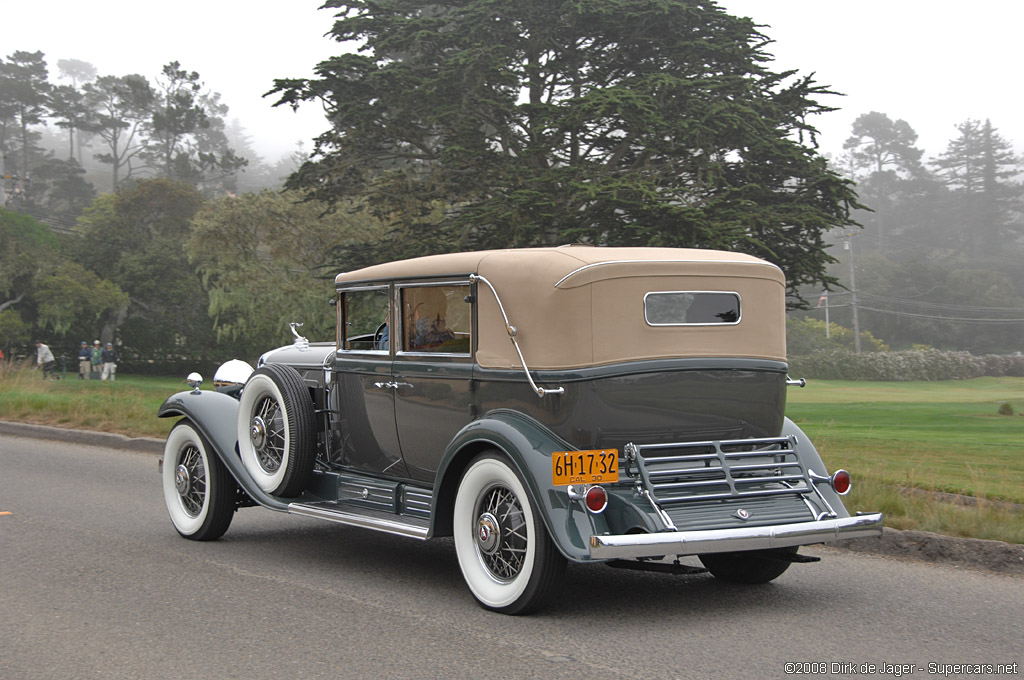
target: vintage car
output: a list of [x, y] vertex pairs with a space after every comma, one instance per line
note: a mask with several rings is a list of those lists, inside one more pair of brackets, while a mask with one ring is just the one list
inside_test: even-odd
[[[849, 515], [840, 498], [850, 487], [850, 475], [841, 469], [829, 475], [809, 438], [784, 415], [788, 378], [785, 347], [785, 279], [778, 266], [744, 254], [703, 250], [574, 246], [435, 255], [373, 266], [336, 276], [337, 339], [310, 344], [295, 331], [296, 343], [262, 354], [255, 369], [240, 361], [226, 363], [213, 378], [218, 390], [200, 391], [201, 376], [190, 375], [193, 390], [174, 394], [159, 409], [159, 416], [181, 418], [167, 437], [162, 466], [163, 491], [173, 525], [184, 538], [203, 541], [221, 537], [239, 506], [254, 505], [418, 539], [452, 537], [460, 568], [472, 594], [487, 609], [512, 614], [534, 611], [557, 589], [568, 561], [674, 572], [708, 571], [718, 579], [759, 584], [780, 576], [792, 562], [817, 561], [796, 551], [802, 545], [881, 534], [882, 514]], [[704, 568], [679, 562], [679, 557], [696, 555]]]

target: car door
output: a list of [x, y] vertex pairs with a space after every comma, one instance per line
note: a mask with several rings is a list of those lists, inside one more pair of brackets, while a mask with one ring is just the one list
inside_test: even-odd
[[473, 366], [472, 307], [468, 280], [423, 283], [396, 284], [395, 301], [400, 314], [397, 332], [394, 336], [395, 351], [392, 374], [395, 385], [395, 417], [401, 450], [411, 478], [432, 484], [441, 457], [454, 435], [475, 417], [472, 388]]
[[360, 470], [402, 478], [408, 476], [402, 457], [395, 422], [395, 391], [392, 378], [393, 345], [390, 330], [393, 326], [392, 295], [390, 286], [380, 285], [343, 290], [341, 294], [339, 316], [339, 339], [334, 368], [335, 387], [331, 391], [331, 412], [335, 420], [333, 450], [341, 452], [341, 464]]

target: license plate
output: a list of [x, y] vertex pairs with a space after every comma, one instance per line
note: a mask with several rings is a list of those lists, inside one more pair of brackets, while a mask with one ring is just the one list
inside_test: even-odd
[[618, 465], [618, 449], [604, 449], [602, 450], [568, 451], [556, 452], [552, 454], [552, 481], [554, 486], [580, 484], [596, 484], [617, 482], [619, 478]]

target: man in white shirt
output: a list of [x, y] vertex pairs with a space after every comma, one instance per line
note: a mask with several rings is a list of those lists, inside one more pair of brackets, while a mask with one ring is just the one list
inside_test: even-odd
[[44, 372], [44, 377], [55, 377], [55, 370], [56, 364], [54, 356], [48, 346], [40, 341], [36, 341], [37, 355], [37, 367], [41, 367]]

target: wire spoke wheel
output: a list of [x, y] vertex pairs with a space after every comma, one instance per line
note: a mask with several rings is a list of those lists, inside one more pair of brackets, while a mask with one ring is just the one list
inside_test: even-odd
[[296, 370], [287, 365], [267, 364], [252, 373], [241, 392], [237, 425], [238, 447], [243, 465], [256, 484], [267, 493], [287, 498], [295, 497], [301, 493], [312, 475], [316, 453], [316, 431], [313, 405], [309, 390]]
[[509, 582], [521, 572], [526, 557], [529, 535], [522, 508], [515, 496], [507, 487], [495, 486], [485, 491], [479, 504], [480, 513], [478, 518], [477, 539], [482, 563], [498, 581]]
[[520, 475], [505, 456], [496, 451], [487, 451], [475, 458], [465, 470], [456, 493], [453, 521], [453, 532], [458, 561], [465, 580], [475, 598], [484, 608], [508, 614], [526, 614], [542, 606], [557, 589], [564, 575], [566, 560], [551, 541], [541, 517], [535, 510]]
[[165, 443], [162, 465], [162, 483], [166, 507], [175, 529], [185, 538], [201, 541], [213, 540], [223, 535], [231, 523], [235, 509], [236, 487], [235, 481], [211, 448], [209, 443], [189, 421], [183, 419], [171, 430]]
[[279, 470], [285, 457], [285, 428], [280, 407], [276, 400], [270, 397], [264, 397], [257, 407], [258, 415], [254, 417], [252, 427], [260, 432], [254, 437], [257, 459], [262, 469], [271, 474]]
[[203, 508], [207, 491], [207, 478], [205, 464], [198, 448], [192, 445], [188, 445], [180, 452], [175, 471], [175, 483], [184, 511], [191, 517], [198, 517]]

